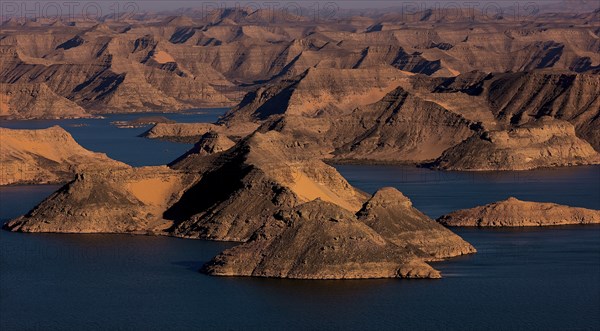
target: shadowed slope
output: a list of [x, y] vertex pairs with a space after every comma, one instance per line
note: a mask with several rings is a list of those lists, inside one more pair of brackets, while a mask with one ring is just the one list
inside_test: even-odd
[[350, 210], [357, 211], [367, 197], [352, 187], [331, 167], [311, 157], [311, 153], [302, 149], [284, 136], [276, 132], [259, 133], [257, 132], [241, 141], [234, 147], [224, 152], [205, 157], [192, 153], [172, 165], [176, 169], [203, 173], [202, 179], [183, 195], [182, 199], [165, 213], [165, 217], [172, 219], [177, 223], [172, 232], [176, 235], [224, 240], [243, 241], [248, 239], [253, 232], [270, 220], [276, 211], [318, 198], [335, 203]]
[[404, 250], [393, 244], [363, 223], [358, 220], [354, 214], [333, 204], [317, 200], [299, 206], [294, 209], [278, 215], [279, 220], [263, 228], [246, 243], [223, 252], [205, 266], [203, 271], [213, 275], [226, 276], [247, 276], [312, 279], [393, 278], [397, 277], [414, 278], [439, 278], [440, 274], [409, 251]]

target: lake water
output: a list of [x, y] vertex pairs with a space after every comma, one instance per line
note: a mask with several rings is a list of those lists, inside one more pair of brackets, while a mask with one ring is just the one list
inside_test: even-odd
[[571, 168], [542, 169], [531, 171], [503, 172], [445, 172], [407, 166], [381, 166], [341, 165], [336, 167], [341, 174], [357, 187], [371, 194], [383, 186], [392, 186], [397, 188], [412, 200], [416, 208], [435, 218], [454, 210], [473, 207], [505, 199], [512, 196], [522, 200], [557, 203], [600, 210], [600, 166], [586, 166]]
[[213, 109], [196, 109], [181, 113], [107, 114], [99, 119], [49, 120], [19, 121], [12, 121], [0, 120], [0, 127], [19, 129], [41, 129], [59, 125], [70, 133], [79, 144], [92, 151], [105, 153], [110, 157], [133, 166], [147, 166], [168, 164], [193, 146], [190, 144], [183, 144], [164, 141], [147, 139], [139, 136], [152, 127], [151, 125], [138, 128], [120, 128], [110, 123], [118, 121], [131, 121], [141, 117], [154, 116], [162, 116], [181, 123], [202, 122], [214, 122], [228, 109], [222, 108]]
[[[232, 244], [171, 238], [119, 235], [73, 235], [0, 233], [0, 330], [142, 329], [146, 330], [185, 329], [362, 329], [548, 330], [565, 329], [600, 330], [600, 226], [573, 226], [569, 227], [521, 229], [454, 229], [457, 233], [476, 247], [479, 253], [434, 264], [445, 276], [439, 280], [309, 281], [211, 277], [198, 273], [199, 266]], [[343, 165], [337, 168], [354, 185], [370, 193], [382, 186], [396, 186], [414, 201], [416, 206], [432, 217], [454, 210], [491, 202], [511, 196], [536, 201], [550, 201], [600, 209], [600, 167], [583, 167], [512, 173], [445, 173], [411, 167]], [[118, 129], [107, 124], [131, 115], [117, 115], [103, 120], [75, 120], [71, 124], [92, 121], [88, 127], [66, 127], [83, 146], [134, 165], [149, 165], [169, 162], [190, 146], [136, 138], [145, 129]], [[58, 186], [26, 186], [22, 187], [0, 187], [0, 219], [4, 221], [24, 213], [54, 191]], [[46, 127], [62, 121], [10, 122], [11, 127]]]

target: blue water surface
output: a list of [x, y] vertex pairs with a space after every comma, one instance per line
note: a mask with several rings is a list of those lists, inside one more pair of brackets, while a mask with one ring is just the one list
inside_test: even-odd
[[46, 120], [10, 121], [0, 119], [0, 127], [19, 129], [39, 129], [46, 128], [56, 125], [60, 126], [69, 132], [80, 145], [92, 151], [105, 153], [110, 157], [133, 166], [144, 166], [163, 165], [172, 161], [192, 147], [192, 144], [184, 144], [158, 140], [151, 140], [139, 136], [152, 127], [151, 125], [138, 128], [119, 128], [110, 122], [123, 121], [131, 121], [141, 117], [154, 116], [162, 116], [180, 123], [204, 122], [213, 123], [228, 109], [225, 108], [216, 108], [212, 109], [195, 109], [180, 113], [155, 113], [105, 114], [102, 118], [96, 119]]
[[[199, 267], [219, 252], [235, 244], [171, 238], [121, 235], [85, 235], [23, 234], [0, 231], [0, 330], [189, 330], [193, 329], [226, 330], [600, 330], [600, 226], [570, 226], [550, 228], [509, 229], [453, 229], [476, 247], [479, 253], [433, 264], [445, 277], [439, 280], [387, 280], [319, 281], [211, 277], [198, 273]], [[521, 199], [555, 202], [600, 209], [600, 166], [499, 173], [448, 173], [403, 166], [343, 166], [337, 167], [350, 183], [369, 193], [383, 186], [395, 186], [410, 197], [416, 207], [433, 217], [455, 210], [516, 196]], [[190, 146], [137, 138], [145, 129], [119, 129], [110, 125], [110, 121], [135, 119], [141, 115], [112, 115], [103, 120], [19, 122], [1, 122], [0, 126], [39, 128], [61, 123], [83, 146], [133, 165], [167, 164]], [[55, 190], [59, 186], [0, 186], [0, 218], [2, 222], [25, 213]], [[221, 111], [212, 114], [159, 114], [180, 121], [214, 121]], [[69, 126], [86, 122], [86, 127]]]

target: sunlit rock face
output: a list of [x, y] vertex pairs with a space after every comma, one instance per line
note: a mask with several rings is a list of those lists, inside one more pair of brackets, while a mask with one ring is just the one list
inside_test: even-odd
[[522, 201], [512, 197], [509, 199], [474, 208], [456, 211], [438, 218], [438, 221], [443, 224], [449, 226], [484, 227], [520, 227], [551, 226], [577, 224], [595, 224], [600, 223], [600, 211], [596, 210], [566, 206], [552, 203], [546, 203]]

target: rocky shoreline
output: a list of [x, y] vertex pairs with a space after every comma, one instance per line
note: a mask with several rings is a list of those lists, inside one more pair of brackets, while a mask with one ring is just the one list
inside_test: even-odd
[[[400, 23], [396, 12], [315, 24], [300, 15], [286, 22], [266, 18], [263, 11], [217, 10], [205, 17], [153, 16], [150, 22], [133, 18], [48, 26], [31, 19], [5, 21], [0, 37], [0, 117], [14, 119], [88, 118], [100, 113], [174, 111], [219, 105], [233, 107], [214, 123], [175, 123], [164, 117], [155, 116], [111, 124], [122, 128], [139, 128], [152, 125], [141, 137], [196, 144], [193, 148], [166, 166], [134, 168], [83, 148], [60, 126], [42, 130], [14, 130], [1, 128], [0, 163], [2, 170], [0, 185], [63, 182], [67, 183], [28, 213], [3, 225], [6, 230], [23, 232], [144, 234], [241, 243], [217, 256], [201, 269], [210, 275], [321, 279], [403, 278], [441, 278], [429, 262], [477, 252], [474, 247], [443, 226], [505, 227], [599, 223], [599, 211], [511, 199], [448, 214], [435, 221], [413, 207], [409, 199], [394, 188], [383, 188], [371, 195], [352, 186], [331, 164], [409, 164], [449, 171], [523, 171], [537, 168], [600, 164], [600, 67], [590, 56], [597, 53], [598, 32], [588, 23], [599, 16], [597, 11], [574, 16], [560, 14], [533, 16], [527, 24], [510, 22], [501, 18], [466, 21], [456, 20], [440, 12], [427, 11], [413, 24]], [[569, 33], [565, 33], [564, 22], [570, 22]]]
[[17, 130], [0, 128], [0, 165], [1, 169], [0, 180], [0, 185], [63, 183], [67, 182], [73, 179], [77, 173], [85, 171], [90, 172], [102, 172], [111, 169], [128, 169], [128, 165], [111, 159], [104, 154], [88, 151], [78, 144], [68, 132], [58, 126], [46, 129], [34, 130]]
[[[335, 279], [395, 277], [412, 278], [439, 278], [440, 274], [426, 262], [476, 252], [471, 245], [413, 208], [409, 200], [394, 189], [383, 189], [372, 197], [354, 188], [333, 168], [314, 158], [312, 153], [279, 133], [271, 131], [264, 133], [257, 132], [226, 149], [221, 149], [217, 133], [206, 135], [202, 142], [168, 167], [153, 167], [118, 169], [79, 175], [27, 214], [5, 224], [4, 229], [23, 232], [86, 233], [121, 233], [174, 236], [178, 237], [243, 242], [235, 252], [247, 257], [244, 249], [257, 250], [255, 258], [272, 251], [273, 256], [279, 256], [270, 244], [285, 248], [297, 241], [287, 263], [297, 264], [305, 260], [294, 272], [274, 269], [248, 272], [250, 266], [248, 258], [222, 260], [229, 252], [223, 253], [203, 270], [216, 275], [256, 275], [272, 277], [315, 279]], [[345, 242], [342, 250], [330, 257], [328, 249], [318, 249], [309, 255], [295, 256], [307, 249], [313, 249], [318, 237], [323, 248]], [[300, 229], [306, 234], [302, 237], [288, 236]], [[280, 265], [281, 259], [268, 262]], [[321, 262], [330, 258], [335, 264]]]
[[[167, 236], [196, 239], [240, 242], [238, 246], [223, 252], [203, 267], [202, 271], [212, 275], [270, 277], [308, 279], [416, 278], [438, 278], [443, 275], [426, 263], [477, 252], [475, 248], [443, 226], [531, 226], [600, 223], [600, 212], [550, 204], [522, 202], [515, 199], [446, 215], [435, 222], [413, 207], [409, 199], [395, 189], [385, 188], [370, 196], [351, 186], [335, 169], [319, 159], [319, 146], [300, 144], [286, 133], [262, 128], [235, 142], [221, 132], [211, 131], [205, 133], [194, 147], [168, 166], [135, 168], [121, 166], [119, 162], [104, 162], [102, 167], [79, 171], [76, 177], [27, 214], [5, 224], [3, 229], [22, 232], [81, 233], [120, 233]], [[52, 133], [74, 143], [61, 128], [51, 128]]]

